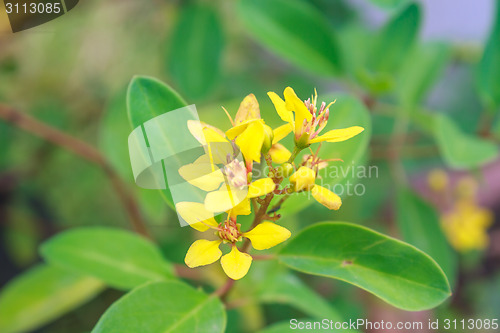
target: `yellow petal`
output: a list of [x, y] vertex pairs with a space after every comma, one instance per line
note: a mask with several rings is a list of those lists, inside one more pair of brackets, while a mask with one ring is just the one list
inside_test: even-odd
[[240, 149], [245, 159], [246, 163], [253, 161], [260, 162], [262, 146], [263, 146], [265, 138], [265, 132], [264, 125], [262, 122], [254, 121], [236, 138], [235, 143]]
[[272, 143], [274, 144], [280, 141], [284, 138], [293, 130], [293, 126], [289, 124], [285, 124], [273, 130], [273, 139]]
[[340, 197], [326, 188], [316, 185], [312, 188], [311, 192], [314, 198], [320, 203], [326, 207], [331, 210], [338, 210], [340, 207], [342, 203]]
[[283, 242], [289, 238], [291, 234], [289, 230], [276, 224], [269, 222], [265, 221], [254, 228], [250, 231], [244, 234], [244, 236], [250, 239], [254, 248], [258, 250], [263, 250], [268, 249], [274, 246]]
[[185, 222], [187, 222], [190, 226], [199, 231], [203, 232], [209, 229], [211, 226], [215, 227], [219, 224], [214, 219], [213, 213], [206, 210], [204, 204], [195, 202], [180, 202], [176, 204], [176, 208], [177, 212]]
[[222, 172], [215, 164], [211, 163], [208, 155], [202, 155], [196, 160], [192, 163], [182, 166], [178, 171], [181, 176], [188, 182], [192, 185], [197, 187], [205, 191], [212, 191], [217, 189], [224, 180], [224, 176]]
[[223, 212], [228, 211], [235, 207], [244, 200], [247, 196], [247, 189], [240, 189], [223, 184], [220, 189], [216, 191], [210, 192], [206, 195], [204, 204], [206, 209], [211, 212]]
[[289, 150], [282, 145], [278, 143], [277, 143], [273, 145], [269, 151], [269, 153], [274, 163], [281, 164], [285, 162], [290, 158], [291, 154]]
[[347, 140], [355, 136], [364, 131], [364, 128], [359, 126], [352, 126], [352, 127], [341, 129], [331, 130], [322, 135], [311, 140], [308, 142], [313, 143], [325, 141], [330, 142], [339, 142]]
[[216, 261], [221, 257], [222, 253], [219, 247], [221, 240], [214, 241], [210, 241], [202, 239], [194, 242], [189, 248], [185, 258], [185, 262], [188, 267], [192, 268], [196, 267], [210, 264]]
[[260, 114], [260, 110], [258, 102], [254, 94], [248, 94], [243, 100], [240, 105], [235, 118], [235, 124], [238, 124], [246, 120], [257, 119], [261, 118]]
[[250, 184], [248, 188], [248, 192], [247, 197], [249, 198], [253, 198], [268, 194], [274, 190], [276, 185], [275, 185], [274, 181], [270, 178], [264, 178], [255, 181]]
[[203, 122], [195, 120], [188, 120], [187, 125], [190, 132], [202, 145], [206, 145], [209, 142], [227, 142], [224, 135], [224, 132], [215, 127]]
[[249, 254], [240, 252], [235, 245], [233, 246], [231, 252], [225, 255], [221, 259], [221, 264], [224, 271], [231, 279], [236, 280], [240, 279], [246, 275], [250, 267], [252, 262], [252, 258]]
[[308, 123], [312, 119], [312, 115], [307, 108], [302, 100], [299, 99], [291, 87], [287, 87], [284, 92], [284, 95], [287, 109], [295, 111], [295, 133], [297, 133], [302, 126], [305, 118]]
[[245, 199], [235, 207], [230, 210], [230, 215], [231, 217], [235, 217], [241, 215], [247, 215], [251, 214], [251, 204], [249, 199], [247, 198]]
[[292, 127], [294, 122], [293, 118], [293, 115], [291, 110], [287, 109], [285, 101], [282, 100], [276, 93], [272, 92], [268, 92], [268, 95], [273, 103], [278, 114], [282, 120], [292, 125]]
[[238, 136], [251, 124], [257, 121], [262, 122], [264, 121], [257, 119], [250, 119], [252, 120], [247, 120], [240, 123], [234, 126], [227, 131], [226, 132], [226, 136], [231, 140], [232, 140]]
[[295, 186], [295, 191], [307, 190], [311, 189], [312, 186], [314, 186], [315, 180], [315, 174], [314, 170], [304, 166], [301, 166], [290, 178], [290, 182], [294, 184]]

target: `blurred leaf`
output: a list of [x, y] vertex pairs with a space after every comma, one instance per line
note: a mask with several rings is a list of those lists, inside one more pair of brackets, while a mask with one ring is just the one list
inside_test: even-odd
[[464, 133], [450, 118], [443, 114], [436, 114], [434, 121], [434, 135], [442, 155], [447, 164], [451, 167], [459, 169], [468, 169], [480, 166], [493, 160], [498, 156], [498, 149], [496, 145], [490, 142], [468, 134]]
[[280, 260], [290, 267], [306, 273], [335, 278], [355, 285], [371, 293], [397, 308], [412, 311], [418, 311], [435, 307], [441, 303], [450, 296], [450, 288], [446, 277], [439, 266], [429, 256], [410, 245], [363, 227], [352, 224], [338, 222], [317, 224], [305, 229], [283, 247], [279, 255]]
[[0, 169], [4, 168], [4, 167], [8, 166], [8, 156], [11, 144], [12, 136], [12, 127], [11, 127], [6, 123], [2, 121], [0, 121]]
[[299, 0], [241, 0], [239, 6], [239, 15], [245, 26], [253, 37], [280, 56], [300, 67], [322, 75], [336, 75], [341, 69], [339, 47], [332, 28], [322, 13], [305, 1]]
[[[128, 116], [133, 129], [142, 125], [147, 121], [158, 116], [170, 111], [187, 106], [187, 104], [178, 93], [169, 86], [158, 80], [150, 77], [140, 76], [136, 76], [131, 80], [127, 93], [127, 104]], [[169, 189], [159, 190], [163, 197], [170, 206], [173, 207], [173, 201]]]
[[5, 222], [4, 237], [3, 235], [5, 249], [11, 259], [20, 267], [24, 267], [32, 264], [38, 260], [38, 245], [41, 237], [38, 225], [39, 221], [35, 219], [26, 206], [15, 203], [10, 206], [8, 213], [9, 218]]
[[78, 276], [47, 265], [39, 265], [27, 271], [7, 284], [0, 292], [0, 332], [6, 333], [29, 332], [57, 318], [87, 302], [104, 289], [104, 284], [98, 280], [91, 277]]
[[226, 314], [222, 304], [217, 297], [208, 295], [181, 282], [175, 281], [167, 281], [147, 284], [133, 290], [113, 304], [103, 315], [92, 332], [99, 333], [145, 332], [150, 333], [182, 332], [197, 333], [211, 333], [224, 332], [226, 324]]
[[415, 105], [419, 103], [441, 74], [450, 56], [450, 50], [448, 46], [443, 44], [433, 44], [422, 46], [414, 49], [405, 60], [400, 71], [397, 89], [399, 97], [403, 105]]
[[495, 21], [489, 38], [486, 44], [482, 58], [479, 64], [478, 73], [478, 89], [486, 107], [492, 111], [493, 111], [500, 106], [500, 27], [500, 1], [496, 0], [496, 10]]
[[400, 6], [409, 2], [409, 0], [370, 0], [372, 3], [380, 7], [388, 9], [396, 8], [396, 7]]
[[174, 28], [173, 36], [170, 37], [170, 53], [168, 59], [168, 67], [180, 90], [190, 97], [194, 99], [206, 96], [214, 87], [220, 73], [220, 62], [222, 50], [224, 46], [223, 33], [219, 18], [213, 8], [204, 4], [194, 4], [183, 9], [179, 20]]
[[111, 286], [121, 289], [129, 289], [150, 281], [164, 280], [173, 278], [172, 268], [169, 263], [165, 261], [157, 247], [149, 241], [140, 236], [124, 230], [100, 227], [88, 227], [75, 229], [64, 232], [52, 238], [44, 243], [41, 248], [41, 254], [48, 262], [75, 272], [87, 274], [101, 279]]
[[[346, 141], [333, 143], [323, 142], [320, 151], [320, 157], [323, 159], [334, 159], [339, 158], [343, 160], [330, 162], [328, 167], [319, 171], [318, 178], [316, 183], [322, 186], [327, 186], [332, 190], [336, 189], [336, 185], [341, 188], [349, 181], [354, 181], [358, 174], [358, 167], [362, 166], [366, 163], [365, 155], [371, 136], [371, 120], [370, 115], [363, 103], [353, 96], [339, 94], [337, 95], [328, 95], [320, 97], [327, 102], [337, 99], [336, 103], [330, 107], [330, 115], [327, 127], [321, 132], [325, 134], [328, 130], [344, 128], [352, 126], [361, 126], [366, 129], [357, 136]], [[283, 205], [283, 209], [279, 213], [290, 214], [297, 212], [315, 201], [307, 193], [291, 195]], [[315, 152], [319, 144], [311, 145], [312, 150]], [[305, 150], [304, 154], [310, 154], [309, 150]]]
[[126, 143], [131, 132], [130, 123], [126, 113], [127, 107], [126, 99], [127, 95], [125, 89], [110, 99], [104, 111], [103, 116], [100, 122], [99, 143], [99, 147], [105, 154], [107, 159], [122, 177], [125, 180], [133, 181], [133, 176], [130, 161], [128, 147]]
[[265, 303], [281, 303], [290, 305], [300, 310], [310, 316], [318, 318], [328, 318], [334, 320], [342, 320], [338, 312], [334, 310], [330, 304], [318, 295], [306, 285], [296, 276], [283, 270], [272, 272], [266, 275], [265, 283], [260, 283], [260, 288], [257, 292], [257, 296], [259, 300]]
[[431, 205], [409, 189], [401, 189], [398, 194], [397, 201], [397, 220], [403, 240], [413, 245], [431, 256], [440, 266], [446, 274], [451, 285], [453, 286], [456, 279], [457, 269], [457, 258], [455, 253], [448, 244], [447, 240], [440, 226], [439, 216], [435, 210]]
[[416, 39], [420, 23], [420, 8], [417, 4], [412, 3], [390, 20], [383, 28], [375, 42], [369, 61], [369, 68], [374, 71], [380, 73], [385, 73], [394, 75], [409, 53]]

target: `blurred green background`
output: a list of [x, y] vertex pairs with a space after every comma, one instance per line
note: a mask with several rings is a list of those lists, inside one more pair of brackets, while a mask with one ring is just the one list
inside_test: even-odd
[[[273, 90], [281, 95], [285, 86], [292, 86], [300, 97], [306, 99], [317, 88], [320, 97], [348, 101], [361, 114], [370, 115], [371, 137], [367, 152], [355, 156], [355, 163], [378, 167], [377, 177], [351, 180], [363, 184], [364, 195], [343, 196], [344, 203], [340, 211], [332, 213], [314, 202], [299, 212], [290, 210], [284, 221], [292, 232], [318, 221], [335, 220], [359, 223], [407, 241], [428, 253], [442, 266], [452, 285], [453, 297], [433, 312], [411, 313], [391, 308], [366, 293], [341, 282], [300, 275], [290, 286], [310, 296], [310, 304], [269, 292], [260, 299], [229, 311], [228, 332], [257, 331], [265, 326], [294, 318], [315, 316], [311, 307], [324, 305], [318, 295], [345, 318], [424, 320], [431, 318], [500, 318], [500, 228], [496, 217], [500, 207], [500, 163], [498, 159], [500, 87], [500, 1], [476, 1], [334, 0], [146, 1], [85, 1], [57, 20], [21, 33], [0, 32], [0, 102], [99, 148], [135, 196], [149, 229], [169, 260], [181, 264], [194, 233], [180, 226], [176, 217], [158, 193], [135, 187], [128, 157], [127, 138], [131, 130], [126, 111], [125, 92], [133, 75], [150, 75], [170, 84], [191, 104], [196, 104], [202, 120], [223, 128], [230, 126], [220, 106], [234, 115], [242, 98], [253, 92], [259, 101], [264, 120], [275, 127], [279, 120], [266, 93]], [[131, 229], [129, 219], [105, 173], [97, 165], [0, 120], [0, 287], [40, 261], [37, 248], [42, 241], [62, 230], [79, 226], [102, 225]], [[108, 289], [83, 306], [70, 312], [32, 332], [89, 332], [103, 311], [123, 293]], [[0, 16], [0, 31], [4, 31], [6, 17]], [[217, 272], [208, 272], [211, 279], [221, 280]], [[255, 273], [252, 279], [272, 279]], [[335, 119], [335, 104], [329, 119]], [[333, 146], [330, 157], [338, 157]]]

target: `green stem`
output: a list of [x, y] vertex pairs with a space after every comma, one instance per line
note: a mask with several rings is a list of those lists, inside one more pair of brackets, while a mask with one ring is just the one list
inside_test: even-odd
[[293, 162], [299, 153], [300, 153], [301, 149], [300, 149], [296, 146], [295, 146], [293, 151], [288, 161], [286, 162], [289, 163], [293, 163]]

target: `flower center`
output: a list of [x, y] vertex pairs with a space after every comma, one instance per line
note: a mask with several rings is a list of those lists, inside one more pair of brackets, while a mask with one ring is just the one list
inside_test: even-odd
[[223, 240], [228, 242], [235, 243], [236, 241], [240, 241], [241, 239], [242, 234], [240, 230], [241, 225], [235, 222], [237, 221], [233, 219], [229, 219], [224, 222], [218, 233], [219, 237]]
[[305, 132], [309, 134], [309, 139], [313, 139], [323, 130], [327, 123], [329, 116], [329, 108], [334, 102], [331, 103], [327, 106], [325, 102], [322, 102], [318, 111], [317, 107], [317, 94], [315, 97], [305, 100], [304, 104], [311, 114], [313, 118], [308, 123], [305, 119], [304, 121], [302, 134]]

